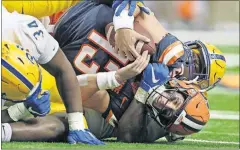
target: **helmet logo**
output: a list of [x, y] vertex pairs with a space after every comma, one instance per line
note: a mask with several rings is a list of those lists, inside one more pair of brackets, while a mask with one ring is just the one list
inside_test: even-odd
[[213, 59], [217, 59], [221, 60], [226, 61], [224, 56], [223, 55], [215, 54], [210, 54], [212, 60]]

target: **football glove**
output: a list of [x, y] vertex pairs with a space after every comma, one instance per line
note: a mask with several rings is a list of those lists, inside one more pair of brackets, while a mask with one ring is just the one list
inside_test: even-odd
[[98, 139], [89, 131], [86, 120], [83, 114], [84, 113], [78, 112], [74, 112], [76, 113], [68, 113], [68, 114], [69, 132], [67, 137], [68, 143], [73, 144], [80, 143], [92, 145], [104, 145], [104, 143]]
[[153, 64], [148, 64], [148, 65], [144, 71], [143, 73], [143, 77], [140, 83], [140, 87], [144, 90], [149, 93], [154, 87], [163, 85], [165, 83], [170, 79], [169, 72], [169, 70], [167, 66], [159, 63], [151, 63]]
[[150, 93], [156, 88], [164, 84], [169, 81], [170, 77], [169, 74], [169, 70], [167, 66], [163, 64], [157, 63], [151, 63], [153, 64], [148, 64], [148, 65], [144, 71], [143, 73], [143, 77], [140, 83], [140, 86], [137, 91], [134, 98], [138, 101], [144, 104], [145, 104], [148, 98]]
[[42, 93], [38, 96], [34, 96], [30, 99], [26, 100], [24, 103], [25, 106], [31, 114], [35, 117], [39, 116], [42, 117], [46, 115], [50, 112], [50, 92], [48, 91], [42, 91]]
[[136, 1], [130, 0], [115, 0], [113, 3], [112, 7], [115, 11], [118, 6], [119, 6], [118, 10], [115, 12], [115, 16], [120, 16], [121, 12], [124, 10], [128, 3], [130, 7], [129, 6], [129, 10], [128, 14], [129, 16], [133, 16], [134, 12], [136, 8], [136, 6], [139, 6], [140, 10], [146, 13], [146, 14], [150, 14], [150, 12], [149, 8], [145, 7], [143, 1], [143, 0]]

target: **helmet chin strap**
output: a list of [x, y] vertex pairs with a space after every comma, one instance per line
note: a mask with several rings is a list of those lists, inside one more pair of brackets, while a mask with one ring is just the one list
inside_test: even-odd
[[188, 81], [184, 80], [185, 83], [189, 84], [193, 83], [197, 83], [197, 81], [199, 77], [200, 76], [196, 76], [193, 80]]

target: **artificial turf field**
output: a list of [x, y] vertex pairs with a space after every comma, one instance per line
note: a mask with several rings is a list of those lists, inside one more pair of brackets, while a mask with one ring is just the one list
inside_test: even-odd
[[[2, 149], [41, 149], [102, 149], [175, 149], [173, 150], [180, 149], [239, 149], [239, 119], [235, 120], [230, 118], [226, 119], [217, 119], [211, 118], [205, 127], [200, 133], [187, 137], [185, 140], [174, 143], [167, 143], [165, 138], [160, 139], [154, 143], [148, 144], [131, 144], [115, 142], [115, 139], [109, 139], [105, 141], [106, 145], [102, 146], [92, 146], [79, 144], [75, 145], [71, 145], [64, 143], [52, 143], [30, 142], [20, 142], [2, 143]], [[219, 111], [225, 114], [232, 114], [238, 117], [239, 113], [239, 91], [219, 87], [221, 88], [216, 88], [210, 91], [208, 99], [209, 99], [210, 109]], [[232, 68], [228, 68], [226, 73], [232, 73], [239, 74], [239, 67], [234, 67]], [[239, 47], [235, 47], [233, 51], [231, 48], [231, 53], [239, 54]], [[228, 50], [224, 48], [223, 51], [228, 53]]]

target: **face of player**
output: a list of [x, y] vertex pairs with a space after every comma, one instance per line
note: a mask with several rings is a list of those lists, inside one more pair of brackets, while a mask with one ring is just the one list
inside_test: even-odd
[[[201, 74], [201, 70], [200, 66], [201, 66], [200, 58], [199, 54], [195, 53], [193, 53], [193, 55], [192, 62], [188, 62], [187, 65], [184, 66], [183, 72], [182, 76], [189, 80], [194, 80], [192, 79], [196, 78], [197, 75], [195, 74]], [[190, 69], [191, 67], [191, 71]]]
[[182, 106], [184, 102], [184, 98], [182, 94], [174, 90], [167, 90], [163, 92], [157, 97], [156, 97], [152, 105], [153, 105], [154, 108], [158, 110], [161, 114], [162, 115], [167, 118], [171, 118], [172, 116], [175, 112], [177, 110]]

